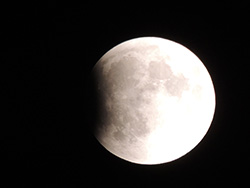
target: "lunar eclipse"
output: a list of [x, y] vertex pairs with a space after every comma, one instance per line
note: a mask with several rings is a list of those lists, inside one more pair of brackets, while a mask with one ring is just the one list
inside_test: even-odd
[[92, 79], [94, 80], [95, 96], [97, 107], [96, 118], [94, 128], [94, 134], [97, 139], [108, 151], [122, 159], [135, 163], [148, 165], [165, 163], [178, 159], [193, 149], [203, 138], [207, 132], [212, 121], [215, 109], [215, 93], [212, 80], [207, 70], [199, 58], [192, 52], [181, 44], [166, 39], [155, 37], [142, 37], [126, 41], [114, 47], [101, 57], [92, 70]]

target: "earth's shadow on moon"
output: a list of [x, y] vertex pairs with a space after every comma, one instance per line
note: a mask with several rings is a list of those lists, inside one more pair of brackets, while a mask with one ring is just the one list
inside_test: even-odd
[[87, 98], [86, 105], [88, 108], [88, 115], [87, 119], [88, 123], [88, 128], [90, 132], [90, 133], [94, 135], [95, 131], [97, 126], [96, 126], [100, 116], [100, 109], [99, 111], [100, 103], [100, 97], [98, 96], [97, 89], [97, 80], [94, 76], [92, 72], [90, 72], [87, 79]]

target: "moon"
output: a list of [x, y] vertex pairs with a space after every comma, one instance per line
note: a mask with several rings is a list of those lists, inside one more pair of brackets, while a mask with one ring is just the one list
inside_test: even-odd
[[126, 41], [114, 47], [101, 57], [94, 67], [91, 74], [95, 84], [96, 98], [98, 105], [98, 109], [94, 131], [94, 134], [98, 141], [111, 153], [127, 161], [134, 163], [151, 165], [165, 163], [178, 159], [192, 150], [203, 138], [207, 132], [212, 121], [215, 109], [215, 93], [212, 80], [207, 70], [199, 58], [187, 48], [182, 45], [170, 40], [156, 37], [141, 37]]

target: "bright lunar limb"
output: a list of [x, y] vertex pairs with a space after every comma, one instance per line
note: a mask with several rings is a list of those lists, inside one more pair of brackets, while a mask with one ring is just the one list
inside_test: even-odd
[[157, 164], [169, 162], [179, 158], [187, 153], [191, 150], [202, 140], [209, 128], [214, 115], [215, 105], [215, 94], [213, 84], [210, 76], [207, 70], [198, 57], [185, 47], [175, 42], [166, 39], [155, 37], [142, 37], [126, 41], [116, 46], [106, 53], [97, 63], [92, 70], [92, 74], [95, 85], [96, 93], [96, 99], [98, 102], [98, 114], [94, 133], [98, 141], [109, 151], [115, 155], [123, 159], [134, 163], [143, 164]]

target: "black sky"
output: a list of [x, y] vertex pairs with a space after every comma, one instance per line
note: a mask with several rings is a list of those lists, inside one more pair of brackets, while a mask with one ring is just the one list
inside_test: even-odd
[[[1, 135], [3, 139], [1, 150], [4, 157], [2, 163], [5, 181], [10, 184], [14, 183], [22, 187], [36, 186], [49, 187], [79, 187], [91, 184], [95, 187], [105, 186], [118, 187], [158, 187], [162, 185], [173, 187], [192, 186], [206, 187], [230, 185], [237, 187], [248, 178], [249, 127], [247, 119], [248, 93], [249, 46], [249, 10], [243, 5], [210, 5], [209, 7], [202, 5], [193, 9], [181, 5], [174, 7], [160, 4], [135, 6], [118, 4], [114, 6], [108, 6], [104, 4], [86, 3], [62, 8], [57, 4], [52, 2], [44, 5], [36, 4], [27, 6], [21, 9], [6, 11], [3, 18], [1, 33], [0, 69], [1, 97], [1, 107], [4, 111], [1, 115]], [[216, 93], [216, 112], [210, 129], [201, 143], [189, 154], [171, 163], [152, 166], [131, 164], [112, 155], [97, 142], [89, 130], [95, 117], [93, 113], [93, 106], [88, 77], [92, 68], [99, 58], [111, 48], [123, 41], [142, 36], [156, 36], [166, 38], [182, 44], [195, 53], [203, 62], [212, 77]]]

